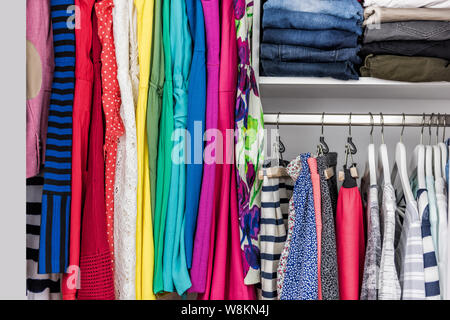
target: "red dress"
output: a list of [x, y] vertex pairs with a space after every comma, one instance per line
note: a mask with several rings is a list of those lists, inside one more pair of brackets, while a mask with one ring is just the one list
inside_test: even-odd
[[102, 99], [106, 125], [105, 132], [105, 143], [104, 147], [105, 157], [105, 194], [106, 208], [107, 230], [108, 241], [113, 262], [114, 260], [114, 190], [118, 140], [124, 133], [124, 126], [120, 114], [121, 99], [119, 84], [117, 78], [117, 67], [113, 31], [112, 18], [113, 0], [103, 0], [98, 2], [95, 6], [96, 13], [98, 18], [98, 33], [102, 46], [101, 58], [102, 64], [102, 86], [103, 92]]
[[[114, 282], [112, 269], [111, 256], [107, 239], [105, 210], [103, 139], [104, 131], [102, 114], [101, 93], [101, 68], [100, 55], [101, 47], [97, 33], [93, 32], [93, 39], [94, 84], [93, 91], [92, 114], [90, 127], [89, 146], [88, 168], [87, 177], [86, 196], [84, 207], [82, 223], [80, 268], [81, 278], [81, 285], [78, 294], [78, 299], [91, 300], [114, 300]], [[93, 24], [95, 31], [97, 28], [97, 18], [93, 14]]]
[[75, 28], [75, 40], [76, 54], [74, 103], [73, 108], [72, 149], [71, 202], [70, 225], [69, 256], [69, 267], [63, 277], [62, 290], [64, 300], [74, 300], [76, 297], [76, 285], [79, 281], [80, 241], [82, 206], [84, 199], [86, 180], [86, 170], [89, 129], [91, 112], [93, 77], [93, 64], [90, 56], [92, 44], [92, 12], [95, 0], [75, 0], [75, 4], [78, 9], [74, 11], [78, 15], [79, 27]]
[[339, 291], [341, 300], [359, 300], [364, 265], [365, 251], [365, 241], [363, 215], [361, 196], [355, 179], [351, 177], [349, 170], [345, 168], [345, 180], [339, 192], [336, 217], [336, 230], [337, 252]]

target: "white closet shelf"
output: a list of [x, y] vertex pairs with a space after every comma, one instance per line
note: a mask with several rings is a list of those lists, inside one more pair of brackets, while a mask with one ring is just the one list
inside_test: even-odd
[[261, 94], [263, 98], [347, 98], [361, 99], [368, 98], [403, 99], [450, 99], [450, 82], [437, 82], [415, 83], [385, 80], [367, 77], [362, 77], [358, 80], [353, 80], [345, 81], [328, 78], [298, 77], [260, 77], [259, 81]]

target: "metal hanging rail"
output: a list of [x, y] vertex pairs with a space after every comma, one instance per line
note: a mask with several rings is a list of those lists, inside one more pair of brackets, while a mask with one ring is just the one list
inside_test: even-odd
[[450, 115], [444, 114], [381, 114], [383, 113], [369, 115], [371, 114], [335, 113], [268, 113], [264, 115], [264, 121], [266, 125], [314, 125], [337, 126], [347, 126], [351, 124], [353, 126], [379, 126], [420, 127], [424, 126], [427, 127], [431, 126], [450, 127]]

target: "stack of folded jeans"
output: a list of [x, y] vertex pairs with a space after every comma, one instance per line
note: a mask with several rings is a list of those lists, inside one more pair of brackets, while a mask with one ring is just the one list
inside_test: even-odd
[[357, 0], [268, 0], [264, 3], [262, 25], [263, 31], [260, 52], [261, 73], [266, 76], [320, 77], [331, 77], [342, 80], [359, 79], [356, 66], [360, 64], [358, 38], [362, 33], [363, 9]]
[[360, 70], [362, 76], [368, 76], [390, 80], [415, 82], [450, 81], [450, 0], [364, 0], [364, 6], [365, 28], [362, 48], [360, 54], [364, 59], [364, 64]]

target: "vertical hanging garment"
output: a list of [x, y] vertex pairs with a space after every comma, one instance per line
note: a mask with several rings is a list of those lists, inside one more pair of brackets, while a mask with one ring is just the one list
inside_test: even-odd
[[163, 271], [164, 291], [173, 292], [175, 288], [180, 296], [191, 286], [186, 260], [184, 236], [185, 222], [184, 212], [185, 212], [186, 169], [185, 164], [186, 125], [187, 117], [189, 72], [192, 55], [192, 45], [188, 27], [188, 20], [184, 1], [176, 0], [171, 0], [170, 27], [170, 38], [172, 55], [174, 111], [174, 131], [171, 136], [174, 143], [172, 155], [172, 171], [166, 226], [164, 240]]
[[217, 151], [218, 146], [217, 143], [219, 138], [215, 132], [218, 122], [218, 106], [219, 100], [218, 96], [219, 78], [220, 36], [220, 25], [219, 4], [219, 0], [202, 0], [205, 21], [205, 25], [207, 52], [207, 78], [206, 111], [206, 141], [204, 156], [204, 162], [202, 183], [193, 252], [192, 267], [190, 272], [192, 285], [189, 291], [203, 293], [206, 287], [208, 262], [210, 250], [210, 243], [214, 209], [215, 171]]
[[[399, 242], [396, 251], [396, 261], [400, 284], [402, 288], [402, 300], [425, 300], [425, 282], [424, 269], [423, 252], [421, 225], [416, 201], [410, 201], [406, 203], [403, 221], [402, 229]], [[399, 205], [397, 210], [401, 209]]]
[[214, 198], [213, 218], [208, 259], [207, 281], [204, 294], [199, 295], [199, 299], [226, 300], [246, 300], [255, 298], [254, 286], [245, 286], [240, 249], [239, 236], [238, 207], [237, 202], [234, 160], [234, 140], [229, 130], [234, 130], [234, 110], [236, 98], [237, 62], [236, 37], [232, 0], [223, 0], [220, 5], [221, 19], [220, 24], [221, 28], [219, 90], [218, 129], [223, 140], [222, 149], [218, 149], [216, 155], [217, 164], [215, 168], [216, 172]]
[[237, 42], [239, 57], [237, 95], [236, 108], [235, 113], [237, 181], [240, 199], [239, 204], [239, 211], [241, 234], [242, 260], [244, 268], [245, 281], [246, 285], [258, 283], [260, 278], [260, 255], [259, 244], [260, 196], [262, 181], [256, 178], [256, 174], [262, 165], [264, 136], [263, 131], [264, 127], [262, 109], [258, 86], [252, 65], [251, 52], [251, 41], [253, 14], [253, 0], [235, 1], [235, 14], [237, 33]]
[[73, 114], [72, 172], [71, 195], [71, 202], [69, 251], [69, 268], [63, 276], [62, 292], [64, 300], [72, 300], [76, 299], [76, 288], [75, 284], [79, 281], [80, 246], [81, 230], [81, 220], [84, 200], [86, 189], [86, 172], [89, 131], [92, 103], [93, 71], [93, 64], [91, 59], [92, 39], [92, 20], [93, 8], [95, 0], [75, 0], [75, 5], [77, 8], [75, 15], [79, 14], [77, 18], [79, 25], [75, 27], [76, 60], [75, 69], [75, 78], [76, 78], [74, 95]]
[[40, 175], [26, 179], [26, 257], [27, 261], [26, 282], [26, 292], [28, 300], [62, 300], [61, 289], [61, 274], [38, 274], [38, 265], [39, 247], [41, 206], [42, 196], [43, 178], [41, 174]]
[[[264, 174], [261, 196], [261, 226], [260, 230], [261, 266], [261, 300], [277, 300], [278, 298], [276, 287], [276, 273], [279, 261], [279, 257], [283, 249], [287, 234], [283, 219], [281, 207], [280, 182], [280, 178], [268, 178], [264, 169]], [[265, 161], [264, 168], [270, 167], [270, 161]]]
[[447, 280], [446, 264], [448, 253], [448, 246], [447, 242], [448, 234], [448, 220], [447, 193], [445, 184], [445, 180], [441, 177], [437, 177], [435, 181], [435, 187], [437, 203], [438, 215], [438, 243], [439, 259], [438, 263], [439, 269], [439, 278], [441, 298], [442, 298], [446, 295], [445, 290], [446, 292], [445, 284]]
[[136, 124], [138, 167], [137, 204], [136, 241], [136, 300], [143, 300], [155, 299], [153, 292], [153, 270], [154, 260], [153, 231], [151, 213], [151, 207], [148, 158], [148, 148], [146, 130], [146, 122], [147, 102], [150, 70], [153, 27], [153, 0], [135, 0], [135, 4], [137, 12], [137, 33], [140, 71], [139, 84], [139, 94], [136, 109]]
[[[286, 265], [290, 249], [290, 245], [292, 237], [293, 227], [294, 229], [296, 215], [294, 201], [294, 197], [292, 196], [289, 201], [289, 211], [287, 233], [286, 241], [285, 241], [283, 249], [280, 256], [277, 271], [277, 291], [278, 297], [281, 297], [285, 275], [286, 269]], [[287, 167], [287, 172], [295, 184], [300, 174], [301, 170], [301, 159], [299, 155], [297, 158], [291, 161]]]
[[[447, 196], [447, 215], [448, 219], [447, 224], [447, 230], [450, 230], [450, 179], [449, 175], [450, 161], [450, 139], [447, 139], [446, 144], [448, 148], [448, 158], [446, 166]], [[445, 271], [447, 275], [446, 280], [444, 294], [445, 294], [444, 299], [446, 300], [450, 300], [450, 254], [447, 254], [446, 266], [446, 270]], [[447, 237], [447, 248], [450, 248], [450, 237]]]
[[[105, 180], [103, 143], [104, 131], [102, 108], [102, 89], [101, 74], [102, 70], [100, 37], [96, 32], [92, 32], [92, 53], [94, 77], [93, 82], [92, 112], [89, 135], [89, 143], [86, 185], [86, 194], [83, 212], [81, 234], [80, 263], [81, 286], [78, 292], [78, 300], [115, 300], [114, 289], [113, 266], [110, 249], [108, 242], [105, 197]], [[98, 25], [97, 15], [93, 14], [92, 23], [93, 30], [103, 30]]]
[[48, 125], [45, 156], [44, 184], [42, 198], [42, 209], [39, 251], [39, 274], [66, 272], [69, 260], [69, 234], [71, 198], [71, 173], [72, 151], [72, 117], [75, 81], [75, 33], [66, 22], [74, 17], [70, 16], [74, 11], [69, 9], [74, 5], [74, 0], [51, 0], [51, 11], [55, 60], [55, 70], [53, 79], [48, 121]]
[[136, 108], [138, 102], [139, 94], [139, 77], [140, 73], [139, 60], [138, 44], [137, 25], [137, 11], [136, 6], [134, 0], [128, 0], [128, 6], [129, 28], [129, 60], [130, 70], [129, 70], [131, 81], [134, 103]]
[[170, 37], [170, 12], [171, 4], [169, 0], [163, 2], [162, 23], [164, 58], [165, 78], [163, 92], [162, 106], [160, 124], [157, 166], [156, 199], [154, 219], [155, 223], [154, 233], [155, 235], [155, 266], [154, 285], [153, 289], [155, 294], [161, 293], [164, 289], [163, 276], [163, 263], [164, 237], [166, 222], [166, 218], [170, 188], [172, 163], [171, 159], [172, 147], [173, 144], [171, 138], [174, 127], [173, 93], [172, 72]]
[[27, 74], [26, 79], [27, 83], [26, 102], [27, 106], [26, 117], [26, 177], [29, 178], [37, 175], [40, 171], [44, 159], [47, 125], [50, 97], [54, 67], [53, 36], [51, 27], [50, 12], [50, 0], [43, 1], [27, 1], [26, 38]]
[[201, 185], [203, 166], [203, 152], [204, 148], [203, 139], [205, 128], [206, 94], [206, 55], [205, 32], [203, 11], [201, 0], [186, 0], [187, 11], [191, 36], [193, 41], [193, 53], [190, 74], [190, 79], [188, 91], [188, 104], [187, 131], [190, 135], [188, 140], [186, 157], [187, 161], [186, 172], [186, 185], [189, 186], [186, 190], [185, 233], [185, 241], [187, 265], [191, 269], [196, 224]]
[[[281, 211], [282, 213], [283, 221], [286, 231], [288, 227], [289, 204], [289, 202], [293, 192], [293, 182], [291, 178], [289, 177], [281, 177], [279, 178], [280, 184], [279, 183], [280, 204]], [[290, 163], [286, 161], [285, 160], [286, 163], [282, 165], [286, 166]]]
[[336, 241], [334, 217], [332, 202], [329, 188], [325, 174], [325, 170], [327, 169], [326, 158], [325, 156], [319, 156], [317, 159], [317, 167], [320, 179], [322, 224], [322, 237], [321, 242], [322, 246], [321, 273], [322, 295], [322, 300], [339, 300], [338, 270], [337, 263]]
[[345, 179], [339, 192], [336, 219], [336, 233], [339, 283], [340, 297], [343, 300], [358, 300], [360, 296], [360, 290], [362, 279], [364, 265], [365, 249], [365, 240], [363, 220], [363, 213], [360, 193], [358, 189], [356, 180], [352, 177], [348, 168], [344, 167]]
[[321, 193], [320, 178], [318, 173], [317, 164], [317, 158], [308, 158], [308, 164], [310, 171], [313, 193], [314, 206], [316, 227], [317, 245], [318, 284], [318, 300], [322, 300], [321, 270], [322, 246], [321, 239], [322, 241], [322, 220], [321, 197]]
[[286, 263], [286, 270], [280, 300], [318, 300], [318, 273], [317, 238], [315, 214], [313, 189], [308, 161], [310, 154], [300, 154], [301, 166], [301, 170], [298, 178], [295, 183], [293, 196], [295, 208], [295, 223], [293, 229], [289, 252]]
[[156, 184], [158, 149], [159, 123], [161, 112], [162, 97], [164, 81], [164, 50], [162, 40], [162, 0], [155, 0], [154, 11], [154, 26], [152, 56], [150, 76], [150, 81], [148, 94], [147, 113], [147, 140], [149, 153], [150, 191], [151, 196], [152, 220], [154, 222], [155, 207], [156, 201]]
[[368, 170], [366, 175], [361, 179], [361, 187], [363, 206], [366, 212], [367, 230], [367, 241], [364, 265], [364, 269], [362, 282], [360, 300], [377, 300], [378, 294], [378, 277], [382, 252], [381, 244], [380, 213], [378, 199], [378, 187], [376, 184], [372, 185], [370, 183], [370, 172]]
[[105, 164], [105, 192], [106, 214], [108, 243], [110, 249], [111, 257], [114, 267], [114, 192], [115, 176], [117, 156], [117, 144], [119, 139], [124, 133], [124, 126], [120, 115], [121, 97], [119, 84], [117, 78], [117, 67], [113, 31], [112, 10], [114, 6], [113, 0], [102, 0], [96, 3], [95, 8], [98, 19], [98, 33], [102, 46], [101, 58], [102, 62], [102, 101], [105, 118], [105, 140], [104, 144]]
[[423, 249], [424, 278], [425, 280], [425, 296], [427, 300], [439, 300], [440, 298], [439, 271], [433, 241], [431, 235], [431, 229], [429, 205], [427, 191], [427, 189], [418, 189], [416, 193], [416, 200], [418, 205], [419, 213], [421, 217], [421, 229]]
[[115, 295], [117, 300], [134, 300], [136, 296], [135, 289], [136, 239], [136, 222], [137, 166], [136, 129], [135, 112], [132, 85], [130, 73], [130, 27], [129, 6], [133, 6], [132, 0], [125, 1], [115, 0], [113, 11], [113, 27], [115, 48], [117, 63], [117, 76], [120, 89], [122, 104], [120, 115], [123, 121], [125, 132], [119, 139], [117, 150], [117, 155], [114, 202], [114, 234], [115, 262], [114, 269]]
[[380, 218], [382, 226], [382, 246], [378, 284], [378, 300], [400, 300], [401, 296], [401, 289], [398, 275], [395, 263], [395, 246], [396, 224], [396, 198], [395, 191], [391, 183], [383, 185], [382, 201], [380, 211]]
[[[336, 217], [337, 205], [338, 194], [337, 183], [337, 174], [334, 174], [332, 177], [327, 179], [327, 183], [329, 187], [330, 197], [334, 215], [334, 217]], [[326, 163], [327, 168], [332, 168], [334, 173], [336, 173], [337, 160], [338, 154], [335, 152], [330, 152], [325, 155], [324, 155]]]
[[[431, 235], [433, 240], [434, 248], [438, 248], [438, 212], [436, 195], [435, 190], [435, 185], [434, 176], [426, 175], [426, 183], [428, 195], [429, 211], [430, 220], [431, 226]], [[437, 261], [439, 261], [439, 256], [437, 251], [436, 254]]]

